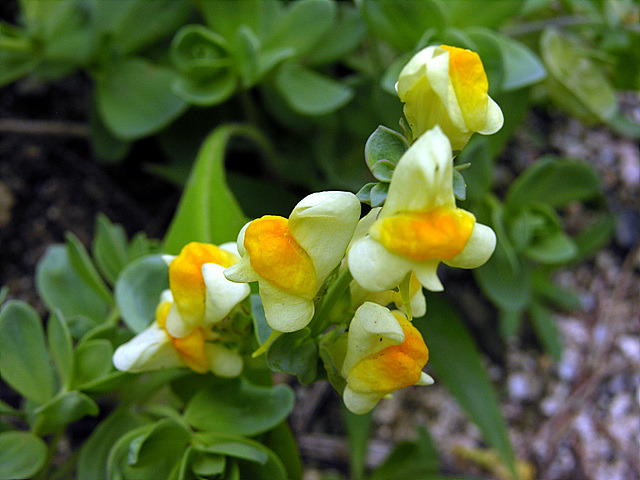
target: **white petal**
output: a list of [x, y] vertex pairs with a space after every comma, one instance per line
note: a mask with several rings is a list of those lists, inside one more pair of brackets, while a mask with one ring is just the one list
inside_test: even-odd
[[428, 290], [433, 291], [442, 291], [444, 288], [437, 275], [437, 268], [440, 262], [436, 260], [431, 261], [416, 263], [413, 270], [422, 286]]
[[421, 287], [416, 294], [412, 296], [410, 300], [412, 313], [413, 317], [417, 318], [421, 317], [425, 315], [427, 310], [426, 298]]
[[151, 326], [141, 332], [128, 342], [118, 347], [113, 356], [113, 363], [116, 369], [123, 371], [138, 372], [180, 366], [184, 365], [178, 353], [173, 346], [170, 338], [165, 331], [154, 322]]
[[228, 315], [231, 310], [240, 302], [249, 295], [250, 291], [249, 285], [245, 283], [237, 283], [229, 281], [224, 275], [224, 267], [214, 263], [208, 263], [203, 265], [202, 272], [207, 291], [207, 298], [205, 320], [207, 324], [218, 322]]
[[485, 125], [481, 130], [478, 130], [478, 133], [485, 135], [489, 135], [494, 133], [501, 129], [504, 123], [504, 119], [502, 111], [495, 101], [489, 97], [488, 100], [487, 113], [487, 117]]
[[169, 267], [172, 262], [172, 261], [178, 256], [166, 254], [163, 254], [161, 258], [162, 258], [163, 262]]
[[170, 289], [166, 289], [161, 292], [160, 298], [160, 302], [173, 302], [173, 297], [172, 293]]
[[417, 81], [426, 75], [426, 65], [432, 58], [438, 46], [429, 46], [416, 53], [403, 68], [400, 73], [396, 85], [396, 90], [401, 100], [404, 101], [404, 97], [407, 91], [413, 87]]
[[388, 251], [383, 245], [368, 236], [354, 243], [348, 255], [348, 265], [354, 279], [364, 288], [372, 292], [378, 292], [395, 288], [411, 269], [412, 262], [408, 259]]
[[181, 316], [175, 303], [173, 303], [170, 308], [166, 320], [166, 328], [168, 333], [175, 338], [181, 338], [189, 334], [195, 327], [200, 326], [197, 322], [194, 321], [190, 322]]
[[241, 255], [240, 254], [238, 250], [237, 242], [227, 242], [220, 245], [219, 244], [219, 248], [226, 251], [234, 254], [238, 259], [239, 260]]
[[343, 394], [343, 400], [348, 410], [355, 414], [361, 415], [367, 413], [373, 409], [383, 396], [375, 393], [361, 393], [355, 392], [347, 385]]
[[435, 382], [433, 378], [424, 372], [421, 372], [421, 376], [419, 380], [417, 381], [415, 385], [425, 386], [434, 384]]
[[447, 264], [454, 267], [467, 269], [476, 268], [482, 265], [491, 257], [496, 245], [496, 237], [494, 231], [489, 227], [479, 223], [475, 223], [471, 236], [462, 252], [452, 259], [445, 262]]
[[299, 330], [303, 328], [310, 322], [313, 317], [315, 310], [314, 304], [312, 300], [308, 300], [281, 290], [265, 280], [259, 281], [260, 291], [260, 295], [264, 309], [266, 320], [270, 327], [281, 332], [291, 332]]
[[210, 370], [215, 374], [221, 377], [230, 378], [236, 377], [241, 374], [243, 367], [243, 359], [238, 353], [230, 350], [220, 345], [212, 343], [206, 343], [205, 347], [210, 364]]
[[248, 283], [259, 280], [259, 275], [255, 272], [251, 266], [249, 255], [244, 255], [240, 261], [224, 270], [224, 275], [228, 281], [239, 283]]
[[306, 197], [297, 204], [289, 218], [288, 228], [294, 238], [303, 249], [309, 254], [315, 267], [318, 285], [322, 284], [331, 271], [339, 264], [353, 235], [360, 216], [360, 203], [356, 196], [350, 192], [336, 191], [314, 193]]

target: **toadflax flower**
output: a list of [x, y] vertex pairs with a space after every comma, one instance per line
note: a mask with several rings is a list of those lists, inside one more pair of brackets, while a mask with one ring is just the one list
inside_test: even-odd
[[429, 290], [438, 291], [444, 289], [437, 275], [437, 267], [441, 261], [458, 268], [475, 268], [486, 262], [495, 248], [496, 238], [492, 229], [476, 222], [474, 215], [456, 206], [452, 183], [453, 167], [449, 139], [436, 127], [421, 136], [400, 159], [393, 175], [385, 204], [368, 230], [368, 235], [353, 244], [348, 253], [348, 266], [355, 280], [365, 289], [371, 291], [381, 291], [393, 288], [399, 284], [409, 272], [413, 271], [422, 285]]
[[474, 131], [485, 135], [494, 133], [502, 127], [504, 119], [501, 109], [488, 95], [488, 80], [479, 56], [474, 51], [443, 45], [427, 47], [416, 54], [401, 71], [396, 87], [400, 99], [404, 104], [404, 113], [415, 139], [438, 124], [449, 138], [453, 149], [460, 149], [465, 146]]
[[283, 332], [297, 331], [305, 327], [312, 319], [315, 309], [313, 300], [326, 278], [341, 261], [357, 224], [360, 213], [360, 204], [356, 196], [348, 192], [331, 191], [313, 193], [298, 203], [288, 219], [277, 216], [265, 216], [248, 223], [241, 231], [238, 240], [238, 249], [242, 256], [242, 261], [225, 270], [225, 275], [230, 281], [243, 282], [258, 281], [267, 323], [275, 330]]
[[114, 353], [113, 360], [114, 366], [119, 370], [133, 372], [138, 372], [154, 370], [165, 368], [186, 366], [198, 373], [205, 373], [209, 371], [223, 377], [235, 377], [241, 373], [243, 366], [242, 357], [237, 353], [214, 341], [216, 336], [212, 332], [201, 327], [195, 327], [185, 336], [178, 338], [174, 337], [167, 331], [166, 324], [168, 315], [174, 304], [174, 299], [170, 290], [165, 290], [162, 294], [157, 308], [154, 322], [128, 342], [118, 347]]
[[193, 242], [186, 245], [176, 257], [168, 255], [164, 257], [169, 266], [169, 285], [173, 298], [173, 302], [166, 319], [166, 330], [174, 337], [182, 337], [188, 335], [194, 328], [202, 326], [206, 328], [224, 319], [235, 306], [250, 294], [249, 285], [231, 282], [225, 278], [223, 271], [240, 260], [235, 243], [224, 244], [219, 247], [211, 244]]
[[343, 395], [344, 403], [349, 410], [357, 414], [368, 413], [382, 398], [399, 389], [414, 385], [427, 385], [433, 383], [432, 378], [422, 371], [428, 360], [428, 350], [419, 331], [399, 311], [392, 312], [386, 308], [374, 303], [366, 302], [357, 310], [349, 328], [347, 336], [347, 350], [342, 369], [342, 375], [348, 380]]

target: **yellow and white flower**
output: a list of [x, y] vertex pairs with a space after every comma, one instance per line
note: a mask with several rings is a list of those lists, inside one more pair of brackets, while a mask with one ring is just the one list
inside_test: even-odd
[[396, 87], [400, 99], [404, 104], [404, 113], [415, 139], [438, 124], [449, 138], [453, 149], [462, 149], [474, 132], [486, 135], [494, 133], [502, 127], [504, 119], [501, 109], [488, 95], [488, 80], [481, 60], [477, 53], [469, 50], [442, 45], [427, 47], [416, 54], [401, 71]]
[[354, 194], [347, 192], [332, 191], [313, 193], [298, 203], [288, 219], [277, 216], [264, 216], [249, 223], [241, 230], [237, 245], [243, 260], [225, 270], [225, 275], [230, 281], [241, 282], [258, 281], [267, 323], [275, 330], [282, 332], [292, 332], [304, 328], [312, 319], [315, 309], [313, 300], [326, 278], [341, 261], [358, 222], [360, 211], [360, 203]]
[[154, 322], [128, 342], [117, 348], [113, 357], [114, 366], [119, 370], [131, 372], [140, 372], [175, 367], [187, 367], [198, 373], [204, 373], [211, 371], [221, 377], [235, 377], [241, 373], [243, 366], [242, 357], [237, 353], [216, 342], [214, 333], [200, 326], [193, 328], [188, 335], [178, 338], [172, 336], [167, 330], [166, 324], [168, 315], [174, 304], [174, 299], [170, 290], [165, 290], [162, 294], [157, 308]]
[[343, 395], [344, 403], [349, 410], [357, 414], [368, 413], [381, 399], [397, 390], [413, 385], [428, 385], [433, 383], [433, 379], [422, 371], [428, 360], [428, 350], [419, 331], [399, 311], [392, 312], [378, 304], [367, 302], [358, 308], [349, 327], [347, 342], [347, 350], [342, 369], [342, 375], [348, 380]]
[[190, 334], [193, 329], [199, 327], [208, 328], [225, 318], [236, 305], [249, 295], [250, 289], [248, 285], [231, 282], [225, 278], [223, 271], [240, 260], [235, 243], [224, 244], [219, 247], [211, 244], [193, 242], [186, 245], [177, 257], [165, 256], [165, 260], [169, 266], [169, 285], [174, 300], [166, 320], [167, 331], [174, 337], [183, 337]]
[[438, 126], [421, 136], [400, 159], [393, 175], [386, 201], [365, 237], [357, 240], [349, 250], [348, 265], [355, 280], [365, 289], [371, 291], [382, 291], [395, 288], [412, 270], [423, 287], [433, 291], [444, 289], [437, 275], [437, 268], [440, 262], [459, 268], [475, 268], [486, 262], [493, 252], [496, 241], [495, 233], [490, 227], [477, 223], [473, 214], [456, 207], [452, 181], [453, 170], [452, 153], [449, 141]]

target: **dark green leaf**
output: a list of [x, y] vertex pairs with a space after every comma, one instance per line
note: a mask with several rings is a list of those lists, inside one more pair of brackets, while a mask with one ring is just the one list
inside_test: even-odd
[[184, 414], [186, 421], [196, 429], [249, 436], [264, 432], [274, 427], [287, 417], [293, 407], [294, 396], [291, 390], [285, 385], [280, 385], [272, 387], [262, 387], [253, 385], [244, 380], [234, 380], [222, 384], [214, 390], [204, 390], [195, 395], [187, 405]]
[[113, 348], [110, 342], [104, 339], [93, 339], [81, 343], [77, 348], [75, 352], [74, 374], [74, 384], [77, 388], [82, 389], [83, 385], [98, 379], [108, 374], [112, 369], [112, 364]]
[[67, 232], [65, 235], [67, 249], [70, 261], [76, 272], [107, 304], [113, 304], [113, 299], [110, 290], [96, 269], [88, 253], [78, 238], [72, 232]]
[[349, 441], [350, 477], [354, 480], [360, 480], [364, 478], [366, 463], [366, 457], [369, 437], [371, 428], [372, 416], [371, 412], [361, 415], [357, 415], [342, 407], [343, 417], [347, 431]]
[[582, 307], [582, 303], [581, 299], [575, 291], [562, 287], [552, 280], [550, 274], [543, 268], [535, 269], [532, 278], [532, 285], [536, 296], [545, 301], [550, 303], [555, 307], [567, 311], [575, 310]]
[[607, 213], [580, 232], [574, 239], [578, 249], [578, 253], [575, 259], [576, 262], [590, 257], [606, 245], [612, 238], [615, 228], [616, 220], [613, 215]]
[[176, 77], [176, 73], [165, 67], [154, 65], [142, 58], [131, 58], [116, 64], [100, 73], [96, 79], [95, 93], [98, 110], [104, 123], [116, 136], [126, 140], [131, 140], [147, 136], [160, 130], [181, 115], [187, 107], [187, 103], [174, 93], [171, 87]]
[[545, 351], [550, 354], [554, 361], [557, 363], [561, 361], [563, 348], [561, 339], [558, 331], [551, 311], [538, 302], [533, 302], [530, 307], [529, 312], [530, 318], [535, 332]]
[[427, 431], [424, 427], [420, 426], [418, 429], [419, 438], [409, 441], [408, 440], [397, 443], [392, 451], [384, 461], [372, 474], [371, 480], [394, 480], [400, 478], [404, 480], [421, 480], [428, 478], [431, 480], [438, 480], [432, 476], [440, 470], [440, 462], [438, 453], [432, 445], [432, 441]]
[[524, 254], [532, 260], [544, 264], [556, 264], [569, 262], [574, 259], [577, 253], [577, 248], [575, 242], [562, 231], [557, 231], [542, 236], [536, 239], [525, 249]]
[[276, 427], [266, 432], [265, 437], [262, 442], [265, 446], [272, 450], [282, 462], [288, 474], [286, 478], [289, 480], [301, 480], [303, 474], [301, 460], [296, 440], [287, 422], [283, 421]]
[[[438, 294], [429, 294], [427, 301], [429, 308], [428, 316], [413, 321], [420, 331], [429, 347], [430, 355], [429, 362], [436, 374], [436, 378], [443, 381], [470, 417], [478, 426], [488, 444], [496, 450], [502, 461], [515, 476], [515, 464], [513, 450], [507, 432], [505, 423], [500, 411], [496, 393], [481, 360], [480, 354], [472, 338], [455, 310]], [[456, 358], [451, 358], [454, 351]]]
[[155, 313], [162, 291], [169, 288], [168, 273], [168, 267], [159, 254], [144, 257], [128, 265], [121, 273], [116, 283], [114, 292], [117, 305], [123, 320], [133, 332], [138, 333], [145, 329], [155, 317]]
[[313, 116], [331, 113], [348, 103], [354, 95], [351, 88], [328, 77], [315, 72], [295, 63], [288, 63], [283, 65], [277, 70], [275, 78], [275, 86], [290, 107], [300, 114]]
[[47, 324], [48, 343], [51, 356], [54, 362], [61, 380], [63, 388], [67, 388], [70, 384], [73, 378], [74, 360], [73, 345], [72, 338], [65, 320], [59, 311], [53, 311], [49, 317]]
[[379, 161], [386, 160], [392, 163], [397, 164], [401, 156], [408, 150], [409, 146], [405, 138], [398, 133], [384, 126], [380, 125], [368, 139], [365, 145], [365, 159], [367, 164], [370, 169]]
[[4, 381], [25, 397], [38, 403], [45, 403], [52, 397], [55, 389], [55, 380], [53, 371], [51, 367], [51, 359], [46, 348], [44, 334], [41, 322], [35, 310], [25, 303], [13, 300], [6, 303], [0, 313], [0, 372]]
[[116, 164], [123, 161], [132, 148], [132, 142], [118, 138], [107, 128], [98, 113], [96, 104], [93, 102], [89, 115], [90, 131], [90, 139], [93, 150], [100, 162], [106, 164]]
[[39, 262], [36, 269], [36, 286], [40, 296], [49, 310], [59, 309], [63, 316], [68, 319], [81, 314], [97, 322], [102, 322], [107, 314], [108, 304], [96, 293], [86, 283], [75, 271], [70, 260], [67, 248], [63, 245], [55, 245], [48, 248], [45, 254]]
[[174, 65], [188, 77], [198, 80], [215, 77], [230, 67], [233, 63], [229, 43], [220, 35], [201, 25], [188, 25], [181, 28], [172, 41], [170, 53]]
[[41, 435], [45, 435], [58, 432], [71, 423], [85, 416], [96, 416], [99, 412], [99, 407], [92, 399], [80, 392], [76, 391], [70, 391], [61, 393], [34, 411], [35, 417], [35, 422], [34, 430]]
[[201, 106], [213, 106], [221, 103], [227, 100], [235, 93], [238, 83], [237, 79], [231, 71], [223, 70], [217, 75], [196, 80], [185, 77], [177, 78], [172, 86], [177, 95], [190, 104]]
[[205, 140], [201, 148], [176, 212], [163, 243], [162, 250], [167, 253], [178, 254], [184, 245], [192, 241], [197, 241], [218, 244], [235, 240], [246, 219], [226, 184], [224, 176], [224, 158], [228, 143], [235, 136], [247, 137], [261, 144], [264, 140], [259, 132], [250, 127], [239, 125], [223, 125], [212, 132]]
[[303, 384], [309, 384], [316, 380], [318, 373], [318, 347], [316, 341], [310, 337], [310, 328], [306, 328], [292, 333], [285, 333], [280, 335], [272, 342], [267, 351], [266, 355], [267, 364], [272, 371], [289, 373], [298, 377], [299, 381]]
[[0, 478], [8, 480], [19, 480], [32, 478], [44, 466], [47, 456], [48, 448], [44, 441], [32, 433], [19, 431], [9, 431], [0, 433]]
[[258, 344], [261, 345], [267, 340], [274, 330], [268, 325], [261, 300], [259, 294], [251, 294], [250, 298], [252, 315], [254, 327], [254, 331]]
[[257, 0], [247, 0], [240, 2], [198, 0], [197, 3], [208, 25], [215, 31], [231, 42], [235, 40], [237, 32], [243, 26], [249, 28], [262, 38], [267, 30], [270, 30], [282, 11], [281, 2]]

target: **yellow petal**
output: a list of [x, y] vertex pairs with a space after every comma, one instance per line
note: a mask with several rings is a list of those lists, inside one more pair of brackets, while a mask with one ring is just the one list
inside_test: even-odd
[[428, 350], [419, 331], [401, 314], [394, 312], [394, 315], [400, 324], [404, 333], [405, 339], [403, 343], [388, 347], [359, 361], [348, 374], [349, 387], [356, 392], [386, 394], [415, 384], [421, 379], [422, 369], [428, 361]]
[[172, 339], [174, 346], [187, 366], [198, 373], [206, 373], [210, 366], [205, 345], [205, 336], [201, 327], [193, 329], [186, 337], [176, 338]]
[[373, 225], [369, 233], [388, 250], [415, 261], [437, 260], [445, 260], [450, 259], [462, 252], [472, 233], [476, 218], [464, 209], [440, 207], [427, 212], [407, 212], [380, 219]]
[[239, 259], [232, 253], [210, 244], [193, 242], [186, 245], [175, 259], [171, 263], [169, 267], [169, 282], [175, 303], [181, 316], [185, 318], [189, 324], [201, 322], [204, 318], [206, 299], [206, 288], [202, 273], [202, 266], [207, 263], [215, 263], [226, 268], [236, 263]]
[[244, 239], [244, 247], [249, 255], [251, 266], [256, 273], [275, 286], [289, 293], [308, 299], [313, 299], [318, 289], [316, 275], [312, 260], [305, 250], [299, 245], [289, 231], [287, 219], [279, 216], [265, 216], [253, 221], [246, 229]]
[[470, 130], [476, 131], [482, 129], [486, 121], [486, 117], [488, 101], [488, 80], [483, 65], [477, 52], [441, 44], [441, 48], [449, 52], [449, 76], [465, 122]]

